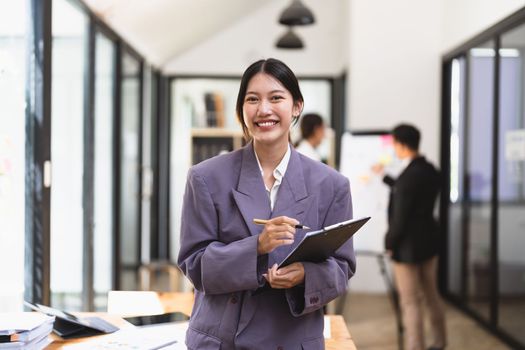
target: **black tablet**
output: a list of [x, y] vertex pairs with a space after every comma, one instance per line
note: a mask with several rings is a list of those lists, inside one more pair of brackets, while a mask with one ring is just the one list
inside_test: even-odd
[[65, 338], [70, 337], [77, 337], [93, 335], [104, 333], [111, 333], [117, 331], [119, 328], [104, 320], [98, 317], [85, 317], [81, 318], [67, 312], [40, 304], [32, 303], [25, 301], [25, 305], [34, 310], [48, 315], [55, 316], [55, 321], [53, 331], [60, 336]]
[[185, 321], [189, 320], [189, 317], [183, 313], [179, 312], [171, 312], [173, 313], [168, 313], [157, 315], [144, 316], [128, 317], [124, 317], [125, 320], [137, 326], [152, 325], [161, 323], [165, 323]]

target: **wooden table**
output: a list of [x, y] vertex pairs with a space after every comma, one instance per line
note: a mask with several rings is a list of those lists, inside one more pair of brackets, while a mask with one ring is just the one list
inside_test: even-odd
[[339, 315], [329, 315], [330, 322], [331, 326], [331, 337], [325, 340], [325, 344], [326, 350], [356, 350], [356, 347], [352, 339], [349, 331], [344, 320], [343, 316]]
[[[93, 336], [66, 340], [51, 332], [50, 336], [52, 343], [45, 347], [46, 350], [50, 350], [61, 349], [65, 346], [83, 342], [97, 338], [106, 336], [107, 335]], [[130, 323], [118, 316], [114, 315], [110, 315], [106, 313], [75, 313], [75, 315], [82, 317], [87, 317], [94, 316], [102, 318], [107, 321], [122, 329], [135, 327]]]
[[[326, 350], [355, 350], [356, 348], [342, 315], [329, 315], [331, 331], [331, 337], [325, 340]], [[159, 293], [159, 298], [163, 306], [166, 313], [171, 312], [181, 312], [189, 316], [191, 312], [193, 304], [193, 293], [173, 293]], [[104, 319], [121, 328], [125, 328], [134, 327], [129, 323], [118, 316], [110, 315], [104, 313], [80, 313], [79, 316], [96, 316]], [[72, 340], [64, 340], [57, 336], [52, 334], [53, 343], [44, 348], [48, 350], [62, 349], [63, 346], [90, 340], [94, 339], [94, 337], [80, 338]], [[103, 335], [98, 337], [105, 337]]]

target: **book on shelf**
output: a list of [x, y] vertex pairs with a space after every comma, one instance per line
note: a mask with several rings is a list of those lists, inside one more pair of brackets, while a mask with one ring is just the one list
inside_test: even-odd
[[193, 150], [192, 155], [192, 164], [196, 164], [202, 161], [213, 157], [225, 152], [229, 152], [233, 150], [233, 141], [232, 137], [194, 137], [192, 146]]
[[225, 126], [225, 119], [224, 104], [224, 100], [222, 95], [217, 93], [214, 94], [215, 100], [216, 120], [216, 126], [220, 128], [224, 128]]
[[206, 121], [208, 127], [216, 127], [223, 128], [225, 125], [224, 107], [224, 103], [222, 95], [216, 92], [207, 92], [204, 96], [206, 115]]

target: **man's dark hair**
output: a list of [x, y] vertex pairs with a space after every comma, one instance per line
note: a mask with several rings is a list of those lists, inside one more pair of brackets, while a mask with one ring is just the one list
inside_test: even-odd
[[321, 116], [315, 113], [307, 113], [309, 114], [305, 114], [301, 119], [300, 129], [301, 128], [302, 139], [307, 139], [311, 137], [314, 133], [317, 127], [323, 126], [324, 122]]
[[420, 134], [419, 130], [415, 127], [411, 125], [407, 124], [400, 124], [393, 129], [392, 133], [394, 140], [404, 145], [405, 145], [409, 148], [414, 151], [418, 151], [419, 147], [420, 139]]

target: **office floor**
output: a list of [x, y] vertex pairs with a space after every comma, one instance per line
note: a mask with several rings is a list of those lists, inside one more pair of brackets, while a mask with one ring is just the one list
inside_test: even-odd
[[[367, 294], [349, 293], [343, 312], [354, 342], [359, 350], [398, 350], [397, 334], [395, 316], [389, 300], [386, 295]], [[449, 345], [446, 350], [467, 350], [471, 349], [482, 350], [506, 350], [510, 348], [488, 332], [471, 319], [447, 303], [446, 308], [447, 329]]]

